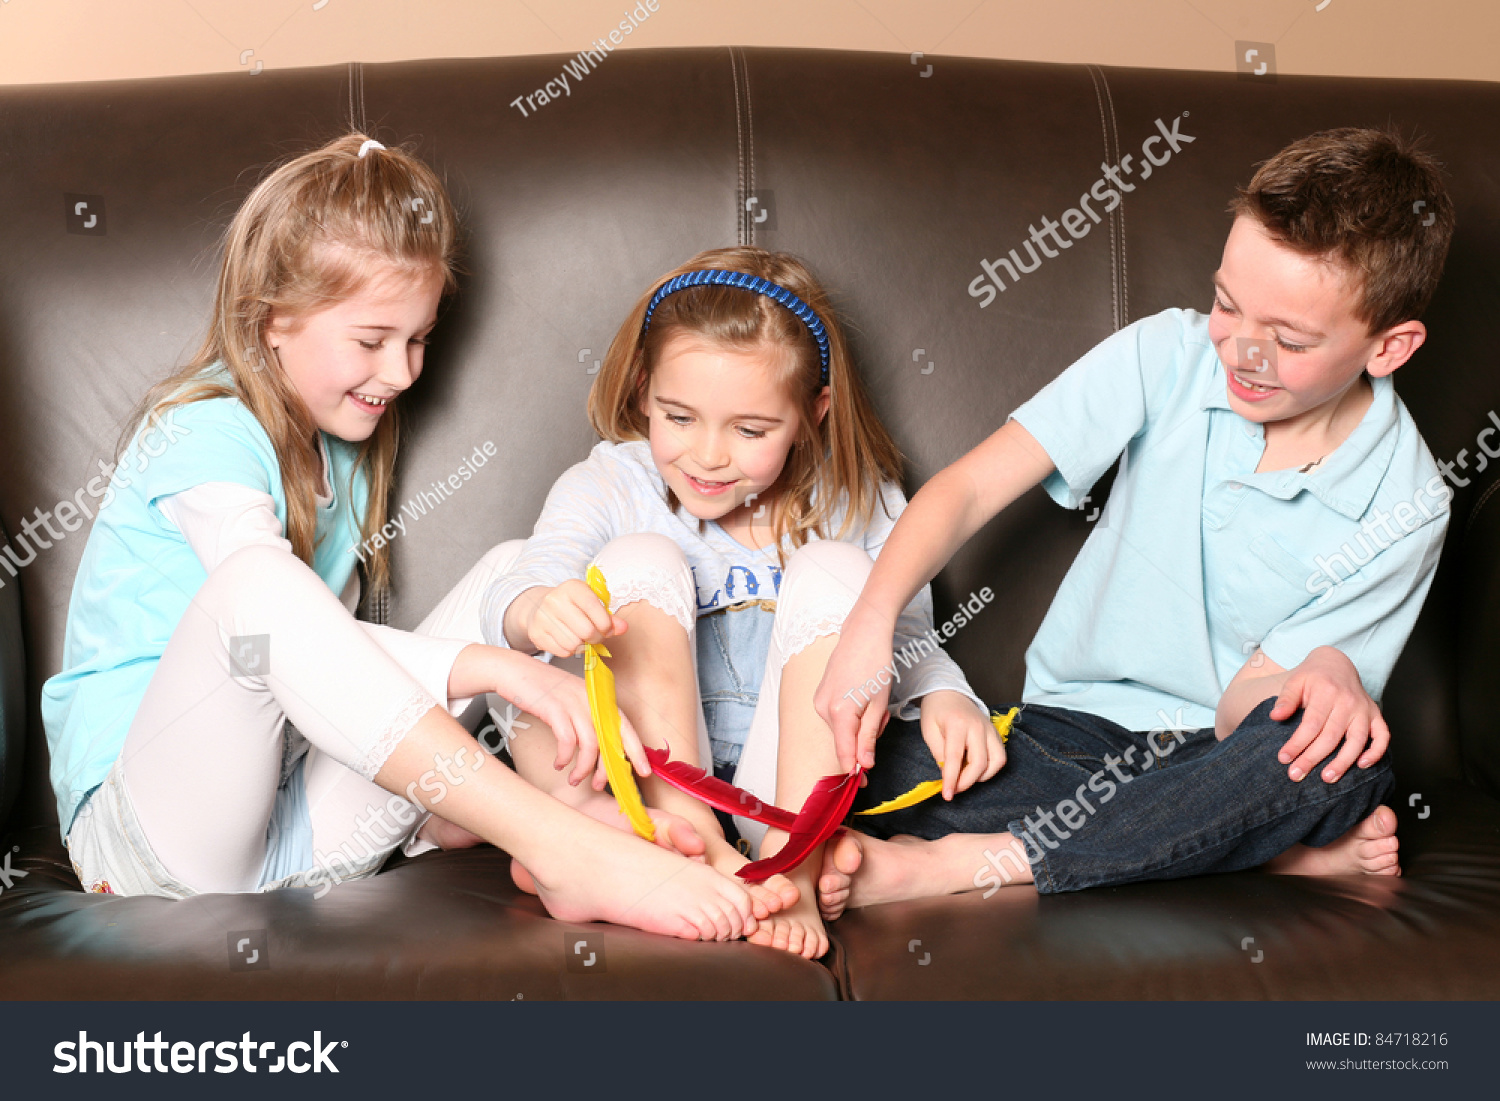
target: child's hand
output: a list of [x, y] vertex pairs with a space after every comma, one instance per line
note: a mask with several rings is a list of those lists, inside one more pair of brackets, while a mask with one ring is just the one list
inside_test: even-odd
[[892, 630], [849, 628], [855, 621], [852, 613], [828, 662], [813, 699], [815, 710], [832, 731], [840, 769], [851, 772], [857, 763], [868, 769], [874, 765], [874, 744], [889, 718], [888, 706], [892, 659]]
[[[603, 791], [607, 781], [604, 763], [601, 757], [583, 678], [527, 656], [495, 691], [523, 711], [535, 715], [553, 731], [559, 747], [553, 768], [561, 770], [574, 762], [567, 782], [575, 786], [593, 771], [593, 790]], [[625, 754], [641, 777], [649, 775], [650, 769], [641, 743], [628, 718], [622, 711], [620, 715], [620, 732]]]
[[1293, 781], [1299, 781], [1343, 741], [1343, 749], [1320, 775], [1325, 782], [1336, 782], [1358, 758], [1359, 767], [1370, 767], [1383, 755], [1390, 741], [1389, 731], [1377, 705], [1365, 692], [1356, 667], [1342, 652], [1331, 646], [1320, 646], [1289, 673], [1270, 715], [1273, 720], [1284, 720], [1303, 707], [1304, 716], [1295, 733], [1281, 749], [1278, 758], [1283, 764], [1293, 762], [1288, 774]]
[[578, 579], [570, 579], [548, 591], [533, 610], [527, 624], [527, 632], [533, 646], [539, 651], [546, 651], [560, 657], [572, 656], [587, 644], [599, 643], [612, 636], [625, 633], [628, 625], [626, 621], [610, 614], [586, 583]]
[[942, 765], [943, 799], [949, 800], [978, 781], [990, 779], [1005, 764], [1006, 752], [997, 731], [986, 715], [981, 715], [972, 701], [961, 693], [951, 690], [939, 690], [924, 696], [919, 704], [922, 735], [934, 757]]

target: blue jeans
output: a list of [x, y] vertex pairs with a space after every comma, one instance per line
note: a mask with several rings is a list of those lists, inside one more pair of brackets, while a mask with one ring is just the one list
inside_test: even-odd
[[[1250, 869], [1265, 863], [1300, 842], [1316, 848], [1334, 841], [1374, 811], [1393, 788], [1394, 777], [1385, 757], [1370, 769], [1353, 767], [1331, 785], [1319, 779], [1321, 764], [1299, 783], [1292, 782], [1276, 755], [1301, 722], [1301, 709], [1283, 722], [1269, 719], [1275, 699], [1261, 701], [1226, 740], [1216, 741], [1213, 729], [1134, 732], [1090, 712], [1022, 704], [1007, 741], [1007, 762], [995, 776], [946, 802], [938, 796], [900, 812], [851, 820], [859, 830], [880, 838], [905, 833], [932, 840], [953, 833], [986, 834], [1008, 832], [1023, 841], [1039, 893]], [[870, 807], [941, 775], [916, 723], [891, 719], [877, 745], [877, 763], [854, 808]]]

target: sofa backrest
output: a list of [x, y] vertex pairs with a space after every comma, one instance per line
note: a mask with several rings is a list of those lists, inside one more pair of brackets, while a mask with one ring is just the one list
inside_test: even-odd
[[[148, 385], [194, 351], [206, 327], [221, 230], [268, 164], [357, 126], [388, 142], [407, 141], [446, 178], [467, 231], [467, 275], [439, 325], [422, 382], [412, 393], [397, 503], [455, 472], [474, 449], [492, 441], [496, 458], [396, 541], [391, 624], [409, 629], [487, 547], [529, 532], [552, 480], [592, 446], [584, 406], [593, 368], [632, 303], [651, 279], [703, 248], [745, 242], [798, 252], [831, 288], [874, 400], [908, 459], [907, 493], [997, 428], [1012, 410], [1096, 342], [1128, 322], [1175, 305], [1206, 310], [1235, 186], [1288, 140], [1328, 126], [1386, 124], [1421, 132], [1449, 170], [1459, 226], [1443, 286], [1427, 318], [1432, 338], [1395, 381], [1436, 457], [1477, 456], [1475, 438], [1500, 400], [1491, 322], [1500, 312], [1500, 88], [1490, 84], [1284, 77], [1262, 84], [1232, 75], [933, 58], [927, 75], [902, 54], [725, 48], [617, 52], [545, 105], [534, 96], [568, 61], [558, 56], [416, 62], [89, 84], [0, 88], [0, 139], [12, 165], [0, 184], [0, 519], [10, 528], [80, 491], [112, 453], [125, 416]], [[1020, 696], [1026, 648], [1088, 527], [1087, 512], [1061, 511], [1036, 490], [986, 527], [934, 582], [939, 616], [984, 585], [998, 597], [950, 646], [980, 692], [997, 703]], [[1458, 622], [1469, 607], [1449, 555], [1385, 699], [1398, 766], [1418, 774], [1459, 775], [1464, 752], [1495, 754], [1494, 718], [1458, 736]], [[30, 744], [25, 815], [38, 822], [52, 815], [37, 702], [42, 681], [60, 668], [68, 597], [88, 523], [20, 571], [26, 645]], [[1136, 189], [1082, 237], [1013, 280], [987, 305], [971, 291], [984, 259], [1025, 252], [1030, 227], [1060, 221], [1128, 153]], [[1474, 473], [1455, 499], [1451, 553], [1494, 472]]]

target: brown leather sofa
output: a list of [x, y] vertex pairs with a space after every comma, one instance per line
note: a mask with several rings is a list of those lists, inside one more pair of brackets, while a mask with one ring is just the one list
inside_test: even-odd
[[[13, 875], [0, 885], [0, 998], [386, 999], [1496, 998], [1500, 993], [1500, 514], [1476, 438], [1500, 403], [1494, 324], [1500, 313], [1500, 89], [1496, 85], [1111, 69], [856, 53], [724, 48], [616, 53], [558, 100], [523, 113], [510, 103], [558, 75], [560, 56], [365, 65], [94, 84], [0, 88], [0, 198], [0, 518], [9, 530], [88, 482], [144, 387], [192, 351], [207, 319], [219, 232], [266, 163], [356, 126], [389, 141], [409, 140], [446, 178], [468, 229], [467, 275], [440, 325], [412, 411], [397, 501], [445, 476], [485, 440], [499, 451], [482, 475], [397, 542], [394, 600], [365, 614], [408, 629], [493, 542], [528, 533], [551, 481], [593, 443], [583, 412], [593, 364], [646, 281], [702, 248], [746, 241], [799, 252], [832, 287], [875, 400], [909, 459], [907, 492], [997, 428], [1011, 410], [1113, 329], [1172, 305], [1206, 309], [1234, 186], [1290, 138], [1338, 124], [1390, 124], [1423, 133], [1450, 171], [1459, 227], [1425, 346], [1396, 382], [1437, 458], [1464, 459], [1442, 569], [1383, 703], [1395, 740], [1404, 878], [1292, 879], [1249, 873], [1041, 897], [1021, 889], [878, 907], [845, 916], [821, 964], [746, 944], [689, 944], [612, 927], [563, 927], [510, 885], [505, 855], [490, 848], [420, 856], [316, 899], [309, 890], [171, 901], [83, 894], [57, 837], [38, 704], [40, 683], [59, 668], [68, 595], [87, 529], [70, 534], [0, 587], [0, 821]], [[951, 646], [979, 692], [999, 706], [1019, 696], [1025, 649], [1089, 525], [1034, 491], [982, 531], [934, 582], [940, 619], [971, 591], [989, 585], [998, 598]], [[1135, 156], [1135, 190], [1085, 236], [1012, 282], [985, 307], [970, 289], [981, 263], [1027, 241], [1029, 225], [1058, 220], [1125, 153]], [[1139, 149], [1160, 121], [1185, 136], [1146, 179]], [[238, 967], [231, 947], [248, 930], [267, 948], [259, 967]], [[582, 937], [600, 958], [585, 970], [568, 948]]]

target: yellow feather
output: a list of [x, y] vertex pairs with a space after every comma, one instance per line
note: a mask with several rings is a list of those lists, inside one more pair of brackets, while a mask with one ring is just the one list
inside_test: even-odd
[[856, 815], [877, 815], [887, 813], [912, 806], [940, 793], [944, 782], [940, 779], [921, 783], [909, 791], [869, 809], [856, 812]]
[[[611, 656], [607, 648], [602, 644], [585, 644], [585, 683], [591, 714], [610, 787], [620, 808], [638, 835], [649, 841], [655, 841], [654, 824], [647, 813], [623, 748], [613, 673], [602, 661], [602, 657]], [[608, 610], [609, 594], [602, 572], [592, 565], [587, 572], [587, 583]]]
[[[888, 813], [915, 805], [942, 792], [943, 780], [935, 780], [921, 783], [906, 793], [884, 802], [872, 808], [856, 812], [856, 815], [876, 815]], [[1019, 707], [1014, 707], [1004, 715], [992, 712], [990, 718], [1003, 743], [1008, 740], [1008, 735], [1012, 724], [1019, 711]], [[938, 762], [940, 768], [944, 762]]]

